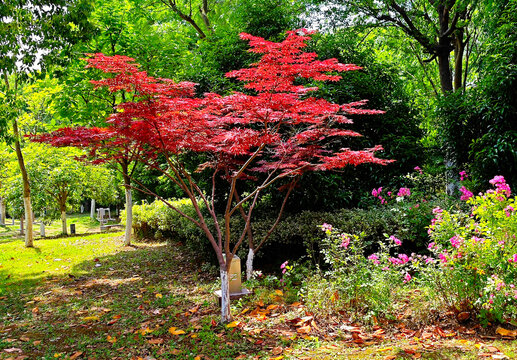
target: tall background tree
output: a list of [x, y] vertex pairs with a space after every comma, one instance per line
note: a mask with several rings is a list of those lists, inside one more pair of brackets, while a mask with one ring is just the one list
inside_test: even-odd
[[12, 130], [12, 134], [2, 133], [4, 139], [14, 143], [20, 171], [23, 182], [23, 199], [27, 229], [25, 236], [25, 246], [33, 247], [32, 216], [31, 196], [28, 176], [23, 156], [20, 130], [18, 124], [18, 120], [24, 110], [24, 104], [20, 99], [18, 93], [23, 82], [27, 81], [27, 75], [46, 68], [50, 62], [56, 61], [69, 49], [69, 45], [83, 38], [88, 32], [86, 3], [80, 0], [46, 0], [36, 3], [29, 1], [4, 1], [0, 6], [0, 65], [2, 81], [1, 89], [4, 105], [2, 109], [3, 113], [0, 121], [8, 122]]

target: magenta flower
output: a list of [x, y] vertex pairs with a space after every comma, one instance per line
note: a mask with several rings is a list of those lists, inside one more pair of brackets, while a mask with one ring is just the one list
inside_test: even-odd
[[456, 235], [451, 238], [450, 239], [451, 245], [455, 248], [459, 248], [462, 242], [462, 239]]
[[400, 240], [396, 237], [393, 235], [392, 235], [388, 238], [391, 240], [398, 246], [400, 246], [402, 244], [401, 240]]
[[511, 190], [509, 186], [506, 182], [503, 176], [497, 175], [488, 182], [496, 187], [496, 193], [500, 194], [504, 194], [508, 197], [511, 193]]
[[466, 201], [472, 197], [473, 197], [473, 193], [470, 191], [464, 186], [463, 185], [460, 189], [460, 191], [462, 194], [459, 200]]
[[404, 281], [402, 282], [406, 283], [409, 282], [412, 278], [410, 274], [406, 272], [406, 274], [404, 276]]
[[512, 262], [517, 263], [517, 253], [513, 255], [514, 256], [507, 261]]
[[281, 264], [280, 269], [282, 269], [282, 274], [286, 274], [285, 273], [287, 270], [286, 265], [287, 267], [288, 261], [285, 261], [285, 262]]
[[411, 192], [409, 188], [403, 188], [403, 187], [399, 189], [397, 196], [399, 197], [410, 196], [411, 194]]
[[468, 176], [466, 172], [465, 171], [461, 171], [459, 174], [460, 176], [460, 180], [462, 181], [468, 178]]
[[380, 263], [379, 258], [376, 254], [372, 254], [367, 258], [370, 260], [372, 260], [375, 265], [379, 265]]
[[418, 172], [420, 173], [418, 174], [422, 174], [423, 173], [422, 169], [418, 166], [417, 166], [413, 169]]
[[374, 188], [372, 191], [372, 196], [377, 197], [381, 194], [382, 190], [382, 187], [380, 187], [377, 189]]
[[442, 253], [438, 255], [440, 256], [439, 257], [442, 263], [447, 263], [447, 260], [446, 253]]
[[430, 242], [432, 243], [429, 243], [428, 248], [430, 250], [434, 249], [432, 248], [435, 247], [436, 244], [434, 242]]
[[512, 206], [508, 205], [504, 210], [506, 216], [508, 217], [512, 216], [511, 215], [515, 210]]

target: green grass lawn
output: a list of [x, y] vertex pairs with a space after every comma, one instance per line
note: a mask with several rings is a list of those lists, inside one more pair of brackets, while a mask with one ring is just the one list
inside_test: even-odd
[[[76, 234], [96, 233], [100, 232], [100, 227], [99, 222], [95, 219], [91, 219], [88, 214], [67, 214], [67, 228], [70, 233], [70, 224], [75, 224], [76, 228]], [[12, 225], [12, 219], [6, 219], [6, 226], [0, 226], [0, 244], [7, 241], [7, 242], [18, 239], [22, 240], [24, 235], [20, 235], [19, 229], [20, 227], [20, 220], [15, 220], [15, 225]], [[62, 233], [61, 222], [60, 220], [55, 220], [49, 225], [45, 227], [46, 237], [52, 237], [60, 235]], [[33, 223], [33, 228], [35, 239], [40, 237], [40, 223]]]
[[122, 232], [38, 240], [33, 249], [25, 248], [19, 239], [4, 239], [0, 244], [0, 359], [149, 359], [379, 359], [444, 359], [517, 358], [515, 341], [493, 341], [479, 336], [443, 338], [437, 335], [427, 339], [403, 336], [394, 329], [387, 329], [382, 336], [372, 337], [374, 329], [363, 328], [361, 342], [342, 326], [351, 326], [343, 315], [334, 323], [319, 319], [307, 320], [311, 330], [301, 331], [298, 323], [310, 315], [302, 304], [286, 301], [287, 295], [274, 288], [255, 288], [255, 295], [231, 303], [235, 321], [229, 326], [219, 325], [219, 310], [212, 292], [217, 289], [217, 269], [205, 264], [178, 244], [138, 243], [131, 247], [122, 247]]

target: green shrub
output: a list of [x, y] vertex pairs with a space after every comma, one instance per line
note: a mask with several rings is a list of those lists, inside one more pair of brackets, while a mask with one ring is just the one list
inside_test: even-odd
[[[395, 235], [404, 241], [404, 250], [409, 253], [424, 248], [428, 240], [426, 229], [432, 217], [432, 208], [444, 203], [439, 201], [429, 202], [413, 209], [405, 209], [406, 204], [395, 203], [391, 206], [374, 207], [368, 210], [360, 209], [344, 209], [333, 212], [304, 211], [297, 214], [287, 214], [257, 255], [257, 268], [277, 271], [280, 264], [289, 259], [297, 259], [308, 254], [314, 263], [320, 265], [324, 264], [320, 250], [322, 241], [325, 237], [319, 226], [325, 222], [331, 223], [346, 233], [363, 234], [363, 241], [367, 250], [371, 252], [377, 248], [376, 244], [388, 235]], [[203, 232], [195, 225], [175, 212], [158, 200], [150, 204], [137, 205], [133, 206], [133, 226], [135, 235], [140, 239], [172, 239], [183, 243], [207, 260], [214, 261], [213, 251]], [[276, 219], [264, 217], [255, 219], [252, 223], [253, 234], [258, 239], [265, 235]], [[189, 199], [173, 200], [174, 205], [187, 214], [195, 217], [195, 212]], [[242, 229], [244, 224], [241, 218], [234, 218], [230, 221], [234, 236], [241, 233], [235, 229]], [[247, 247], [243, 246], [238, 254], [242, 258], [246, 257]], [[212, 218], [206, 218], [208, 225], [213, 226]]]

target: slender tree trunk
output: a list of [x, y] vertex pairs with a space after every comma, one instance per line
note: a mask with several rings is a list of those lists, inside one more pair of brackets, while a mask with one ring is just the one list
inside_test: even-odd
[[5, 202], [3, 198], [0, 198], [0, 225], [5, 225], [6, 217], [6, 207]]
[[126, 211], [126, 225], [125, 230], [124, 245], [127, 246], [131, 245], [132, 221], [132, 203], [131, 184], [131, 180], [129, 175], [129, 171], [127, 162], [124, 162], [121, 164], [123, 176], [125, 189], [125, 195], [126, 205], [125, 203]]
[[62, 228], [62, 232], [64, 235], [68, 235], [67, 230], [67, 222], [66, 215], [66, 211], [62, 206], [61, 211], [61, 218]]
[[126, 223], [125, 230], [124, 245], [127, 246], [131, 245], [132, 222], [132, 196], [131, 189], [128, 187], [125, 188], [126, 206]]
[[25, 247], [33, 247], [33, 232], [32, 209], [30, 195], [30, 189], [28, 175], [26, 170], [23, 156], [19, 140], [20, 137], [19, 134], [18, 126], [16, 118], [13, 121], [13, 127], [15, 147], [18, 162], [21, 174], [22, 174], [23, 190], [23, 197], [25, 217], [26, 226], [25, 239]]
[[92, 220], [95, 219], [95, 200], [93, 199], [91, 199], [91, 203], [90, 216]]
[[19, 232], [20, 230], [20, 235], [24, 235], [25, 231], [24, 233], [24, 219], [23, 215], [20, 219], [20, 227]]
[[454, 72], [454, 92], [462, 88], [463, 66], [463, 59], [464, 55], [465, 45], [463, 41], [463, 29], [458, 29], [456, 32], [454, 54], [455, 61]]
[[255, 252], [250, 246], [246, 262], [246, 277], [248, 281], [251, 280], [253, 272], [253, 264]]
[[221, 323], [227, 323], [231, 321], [230, 302], [229, 280], [228, 273], [227, 269], [220, 267], [221, 289]]

